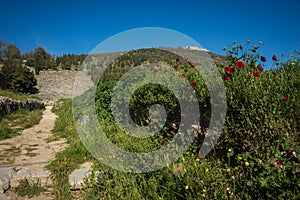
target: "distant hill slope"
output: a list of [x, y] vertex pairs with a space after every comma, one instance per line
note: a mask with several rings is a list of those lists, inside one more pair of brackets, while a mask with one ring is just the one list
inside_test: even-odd
[[[97, 82], [96, 78], [102, 72], [102, 81], [110, 79], [118, 79], [127, 71], [134, 67], [146, 62], [157, 63], [164, 63], [171, 66], [175, 64], [175, 61], [179, 54], [182, 55], [187, 55], [193, 60], [209, 60], [213, 59], [217, 64], [218, 66], [227, 64], [225, 57], [205, 51], [193, 50], [189, 50], [181, 48], [151, 48], [149, 49], [142, 49], [123, 52], [119, 52], [95, 54], [89, 55], [82, 66], [81, 76], [77, 76], [84, 80], [80, 81], [81, 84], [79, 90], [82, 92], [91, 87]], [[37, 88], [39, 91], [38, 95], [46, 101], [55, 101], [64, 98], [71, 98], [73, 95], [73, 90], [75, 79], [78, 72], [76, 71], [62, 70], [58, 71], [52, 70], [43, 70], [37, 77]], [[183, 64], [188, 64], [184, 57], [180, 57]], [[103, 73], [103, 69], [107, 67], [109, 68]]]
[[171, 66], [175, 64], [176, 57], [180, 57], [181, 63], [187, 65], [189, 60], [190, 61], [202, 64], [210, 62], [214, 62], [218, 67], [227, 65], [226, 57], [202, 50], [192, 50], [181, 48], [169, 48], [163, 47], [161, 48], [153, 48], [133, 50], [125, 52], [98, 54], [89, 55], [86, 59], [83, 66], [88, 72], [91, 76], [93, 81], [98, 82], [97, 78], [101, 73], [101, 81], [112, 79], [118, 79], [125, 73], [129, 70], [144, 63], [162, 63], [167, 64]]

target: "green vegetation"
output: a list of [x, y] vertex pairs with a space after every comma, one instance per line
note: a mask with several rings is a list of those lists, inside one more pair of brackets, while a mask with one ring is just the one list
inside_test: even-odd
[[25, 94], [22, 93], [14, 92], [7, 90], [1, 90], [0, 88], [0, 96], [6, 97], [11, 99], [16, 100], [24, 101], [28, 100], [29, 96]]
[[54, 192], [58, 199], [72, 199], [71, 197], [70, 186], [68, 182], [68, 175], [74, 170], [79, 167], [79, 165], [85, 162], [93, 159], [93, 158], [82, 144], [77, 136], [77, 133], [75, 128], [74, 123], [72, 112], [72, 103], [71, 99], [66, 99], [64, 100], [60, 100], [56, 102], [52, 110], [58, 117], [56, 121], [54, 129], [52, 130], [54, 139], [53, 137], [48, 140], [54, 140], [62, 137], [66, 138], [70, 145], [64, 150], [56, 155], [56, 159], [50, 164], [46, 167], [52, 172], [55, 191]]
[[34, 75], [39, 73], [42, 70], [49, 70], [47, 69], [58, 70], [64, 69], [67, 70], [78, 70], [81, 64], [84, 60], [86, 56], [85, 54], [78, 55], [70, 54], [60, 56], [56, 57], [50, 54], [44, 49], [40, 46], [35, 48], [34, 51], [26, 52], [22, 55], [18, 47], [13, 44], [9, 44], [4, 41], [0, 41], [0, 84], [0, 89], [7, 89], [18, 92], [29, 93], [36, 93], [37, 91], [35, 87], [37, 83], [37, 81]]
[[30, 111], [23, 109], [21, 109], [17, 111], [17, 112], [9, 114], [3, 117], [3, 118], [0, 122], [0, 140], [10, 138], [20, 134], [22, 130], [29, 128], [33, 126], [38, 123], [41, 119], [42, 118], [43, 110], [36, 110]]
[[20, 51], [16, 45], [12, 44], [7, 44], [6, 42], [0, 41], [0, 73], [4, 74], [5, 80], [0, 80], [6, 82], [6, 85], [7, 89], [10, 89], [14, 91], [27, 93], [29, 92], [33, 92], [33, 89], [37, 82], [32, 71], [26, 67], [22, 65], [22, 59]]
[[12, 64], [7, 61], [5, 65], [1, 70], [4, 75], [6, 76], [7, 84], [7, 88], [17, 92], [22, 92], [26, 93], [29, 92], [33, 92], [34, 85], [35, 87], [37, 83], [37, 82], [32, 71], [29, 69], [21, 66], [20, 63], [16, 64]]
[[31, 99], [35, 99], [40, 101], [43, 100], [39, 97], [33, 94], [28, 95], [20, 92], [15, 92], [8, 90], [1, 90], [0, 88], [0, 96], [6, 97], [11, 99], [16, 100], [25, 101]]
[[37, 182], [32, 182], [25, 178], [26, 179], [21, 180], [19, 185], [15, 188], [15, 192], [20, 196], [22, 197], [29, 196], [27, 197], [31, 198], [35, 196], [38, 196], [43, 192], [46, 190], [41, 186], [41, 184], [40, 180], [37, 180]]
[[[198, 136], [186, 153], [166, 167], [157, 171], [139, 174], [121, 172], [108, 167], [93, 158], [81, 143], [76, 133], [71, 108], [71, 100], [64, 100], [57, 103], [54, 110], [59, 115], [53, 136], [66, 137], [70, 144], [68, 148], [57, 154], [56, 160], [48, 166], [53, 175], [57, 199], [73, 199], [67, 176], [82, 163], [91, 160], [94, 164], [92, 177], [86, 181], [85, 186], [80, 192], [80, 197], [84, 199], [229, 199], [297, 199], [300, 192], [300, 156], [299, 139], [300, 109], [300, 64], [297, 53], [289, 60], [280, 60], [275, 56], [271, 57], [278, 68], [270, 70], [264, 70], [265, 58], [259, 54], [259, 46], [250, 47], [250, 41], [245, 46], [234, 43], [233, 48], [227, 51], [228, 65], [219, 67], [220, 73], [224, 76], [224, 80], [228, 109], [223, 133], [219, 139], [218, 144], [208, 156], [201, 158], [197, 153], [207, 126], [207, 121], [200, 118], [199, 122], [201, 129]], [[168, 119], [163, 131], [152, 137], [145, 139], [140, 139], [129, 137], [115, 124], [110, 105], [112, 91], [120, 75], [114, 75], [108, 70], [98, 86], [96, 92], [96, 103], [98, 118], [101, 128], [105, 130], [107, 137], [121, 148], [132, 151], [145, 152], [158, 149], [162, 145], [168, 145], [169, 140], [176, 134], [177, 129], [167, 125], [176, 121], [177, 103], [172, 97], [172, 92], [156, 85], [146, 85], [133, 94], [130, 104], [131, 113], [136, 123], [147, 124], [148, 117], [147, 113], [149, 105], [158, 104], [163, 105], [170, 110], [168, 114], [174, 117]], [[173, 66], [175, 62], [177, 67], [169, 68], [174, 70], [180, 75], [184, 74], [196, 93], [201, 111], [210, 116], [209, 94], [205, 88], [203, 81], [197, 74], [192, 65], [180, 58], [177, 62], [175, 57], [171, 57], [169, 63]], [[130, 59], [125, 63], [133, 63], [129, 54], [119, 59]], [[112, 71], [125, 73], [123, 69], [118, 70], [111, 67]], [[153, 73], [163, 73], [158, 67]], [[125, 65], [126, 70], [131, 69], [132, 65]], [[154, 163], [149, 162], [149, 166]]]

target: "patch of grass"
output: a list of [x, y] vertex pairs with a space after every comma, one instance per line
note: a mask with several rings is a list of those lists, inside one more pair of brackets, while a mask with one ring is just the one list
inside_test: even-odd
[[2, 96], [16, 100], [25, 101], [29, 98], [29, 96], [22, 93], [14, 92], [7, 90], [0, 90], [0, 96]]
[[49, 137], [45, 139], [46, 143], [48, 143], [59, 140], [60, 138], [60, 137], [52, 135], [52, 136]]
[[29, 147], [35, 147], [39, 146], [39, 144], [30, 144]]
[[39, 155], [39, 153], [26, 152], [28, 153], [24, 154], [29, 157], [33, 157]]
[[75, 137], [76, 139], [77, 134], [76, 130], [74, 126], [74, 119], [72, 113], [72, 103], [71, 99], [62, 99], [55, 103], [53, 108], [52, 111], [53, 112], [58, 116], [59, 116], [55, 123], [55, 127], [53, 128], [52, 132], [55, 138], [53, 138], [54, 140], [60, 138], [66, 138], [68, 142], [71, 142]]
[[0, 122], [0, 140], [11, 138], [20, 134], [22, 130], [29, 128], [33, 126], [38, 123], [41, 119], [42, 118], [43, 110], [36, 110], [30, 111], [23, 109], [21, 109], [17, 111], [17, 112], [9, 114], [3, 117], [3, 118]]
[[15, 192], [20, 196], [23, 197], [28, 196], [29, 198], [40, 195], [41, 193], [45, 191], [45, 190], [41, 185], [41, 184], [40, 180], [37, 180], [37, 182], [31, 182], [26, 178], [20, 181], [20, 185], [15, 188]]
[[1, 164], [9, 164], [13, 163], [14, 159], [15, 159], [14, 157], [18, 155], [20, 155], [21, 151], [20, 148], [19, 148], [15, 146], [11, 146], [11, 147], [0, 152], [0, 160]]
[[4, 143], [0, 143], [0, 145], [10, 145], [12, 143], [5, 142]]
[[38, 149], [39, 148], [27, 147], [24, 149], [29, 152], [33, 151]]
[[20, 148], [17, 148], [16, 146], [12, 146], [9, 148], [4, 150], [4, 151], [9, 152], [20, 152]]
[[8, 91], [10, 90], [1, 90], [0, 88], [0, 96], [2, 96], [12, 99], [16, 100], [25, 101], [29, 99], [43, 100], [39, 97], [34, 95], [28, 95], [23, 93]]

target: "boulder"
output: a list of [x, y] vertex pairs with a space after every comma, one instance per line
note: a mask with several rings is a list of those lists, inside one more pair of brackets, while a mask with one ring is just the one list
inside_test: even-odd
[[0, 168], [0, 194], [4, 193], [4, 192], [10, 188], [10, 175], [12, 172], [13, 171], [12, 168]]
[[84, 183], [85, 178], [87, 178], [91, 175], [92, 171], [91, 163], [87, 162], [87, 163], [82, 164], [80, 168], [73, 171], [69, 176], [69, 183], [71, 186], [73, 190], [81, 189]]

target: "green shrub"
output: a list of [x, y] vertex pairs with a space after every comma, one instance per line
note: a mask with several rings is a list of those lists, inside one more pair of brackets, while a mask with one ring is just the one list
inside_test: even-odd
[[34, 77], [34, 73], [27, 68], [22, 66], [19, 64], [8, 64], [10, 65], [5, 65], [2, 69], [3, 74], [6, 76], [7, 82], [7, 88], [12, 90], [18, 92], [28, 93], [33, 92], [34, 86], [36, 86], [37, 82], [36, 78]]

